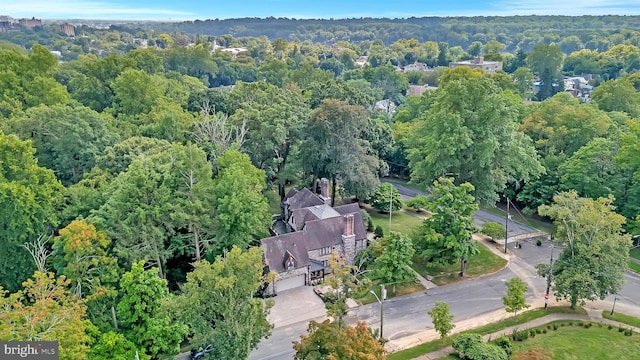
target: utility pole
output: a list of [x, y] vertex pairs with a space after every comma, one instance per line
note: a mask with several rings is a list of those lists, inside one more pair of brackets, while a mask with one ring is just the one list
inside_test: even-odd
[[554, 248], [553, 241], [553, 237], [551, 237], [551, 254], [549, 268], [547, 279], [547, 286], [545, 296], [545, 304], [544, 308], [547, 309], [548, 304], [548, 300], [550, 289], [551, 281], [553, 274], [552, 270], [553, 258], [553, 252]]
[[504, 253], [507, 254], [507, 247], [508, 233], [508, 229], [509, 211], [509, 207], [510, 203], [509, 202], [509, 198], [505, 196], [507, 205], [506, 209], [505, 226], [505, 238], [504, 249]]
[[615, 306], [617, 299], [618, 301], [617, 293], [614, 297], [614, 300], [612, 309], [610, 315], [613, 316], [614, 314]]

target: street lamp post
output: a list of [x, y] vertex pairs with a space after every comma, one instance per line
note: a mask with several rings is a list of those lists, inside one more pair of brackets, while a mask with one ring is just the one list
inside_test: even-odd
[[545, 304], [544, 308], [547, 309], [548, 303], [548, 298], [550, 290], [551, 281], [553, 273], [552, 271], [553, 257], [553, 252], [554, 248], [553, 241], [553, 237], [551, 237], [551, 254], [549, 268], [547, 279], [547, 286], [545, 296]]
[[369, 292], [374, 295], [377, 300], [380, 304], [380, 324], [379, 339], [382, 340], [383, 338], [383, 324], [384, 314], [383, 316], [384, 308], [384, 301], [386, 298], [386, 289], [382, 283], [381, 286], [381, 297], [382, 299], [379, 298], [376, 293], [372, 290]]

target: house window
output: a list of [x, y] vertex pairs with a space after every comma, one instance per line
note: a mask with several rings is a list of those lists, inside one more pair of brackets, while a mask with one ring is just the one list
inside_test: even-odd
[[329, 261], [327, 260], [323, 260], [325, 261], [322, 261], [324, 267], [328, 267], [329, 265]]
[[329, 255], [331, 252], [331, 247], [325, 247], [320, 249], [320, 255]]

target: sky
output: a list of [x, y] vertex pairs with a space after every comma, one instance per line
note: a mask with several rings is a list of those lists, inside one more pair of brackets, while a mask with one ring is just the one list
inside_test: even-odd
[[640, 15], [640, 0], [458, 0], [278, 0], [129, 0], [0, 0], [0, 15], [7, 15], [18, 18], [25, 17], [34, 17], [48, 19], [82, 18], [87, 19], [193, 20], [218, 19], [245, 17], [253, 17], [326, 18], [379, 17], [398, 18], [432, 16], [477, 16], [536, 15]]

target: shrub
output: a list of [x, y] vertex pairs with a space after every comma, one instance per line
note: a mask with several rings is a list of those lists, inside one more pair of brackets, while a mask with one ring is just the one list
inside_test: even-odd
[[610, 323], [608, 326], [608, 330], [611, 330], [613, 327]]
[[495, 340], [495, 344], [505, 351], [505, 352], [509, 357], [512, 353], [512, 351], [511, 342], [507, 336], [502, 336]]
[[557, 324], [553, 324], [553, 330], [557, 330], [558, 329], [558, 325]]
[[619, 332], [623, 332], [626, 330], [621, 326], [619, 326], [618, 331]]
[[478, 334], [461, 334], [455, 338], [452, 345], [453, 349], [457, 351], [461, 359], [469, 358], [467, 352], [473, 347], [480, 344], [483, 344], [482, 336]]
[[547, 329], [551, 329], [551, 325], [549, 323], [547, 326]]
[[533, 338], [535, 337], [536, 333], [537, 332], [533, 329], [530, 329], [529, 332], [529, 336]]
[[379, 225], [375, 227], [374, 233], [376, 238], [383, 238], [384, 236], [384, 232], [383, 228]]
[[569, 324], [569, 326], [573, 326], [573, 322], [569, 322], [568, 326]]
[[632, 336], [633, 332], [630, 328], [629, 328], [625, 330], [624, 335], [627, 336]]
[[577, 326], [582, 327], [584, 326], [584, 323], [580, 321], [580, 322], [577, 323]]
[[507, 360], [508, 356], [506, 352], [501, 348], [496, 345], [488, 343], [481, 342], [481, 343], [476, 344], [470, 348], [465, 353], [465, 358], [472, 360], [483, 360], [487, 359], [496, 360]]
[[547, 329], [544, 329], [542, 330], [543, 334], [547, 334]]
[[513, 341], [522, 341], [526, 340], [529, 336], [529, 331], [525, 330], [521, 330], [520, 332], [517, 328], [513, 330], [512, 335], [511, 337]]
[[535, 330], [536, 335], [537, 334], [541, 334], [542, 332], [542, 330], [538, 328], [538, 329]]

